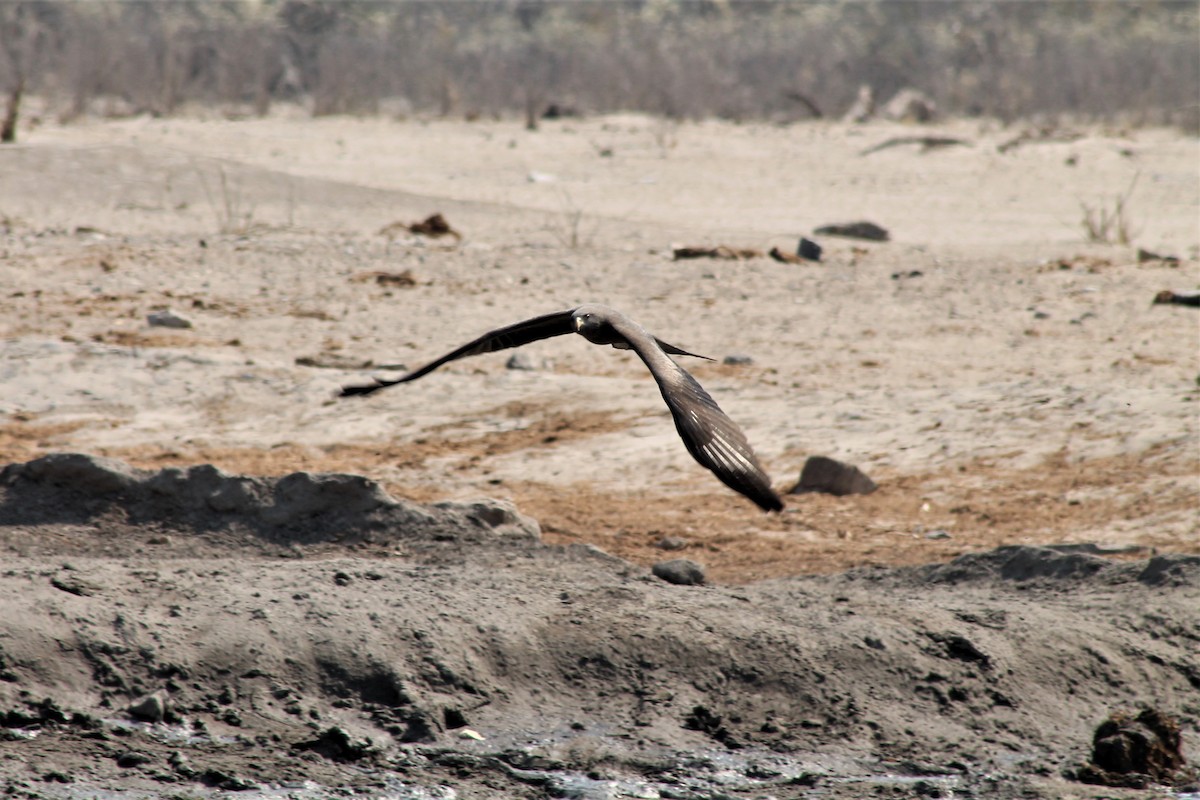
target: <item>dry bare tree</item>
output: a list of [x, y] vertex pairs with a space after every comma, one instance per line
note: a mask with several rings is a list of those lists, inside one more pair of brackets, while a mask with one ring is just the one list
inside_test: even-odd
[[31, 76], [36, 68], [37, 56], [42, 52], [50, 33], [50, 26], [45, 23], [45, 18], [54, 15], [55, 11], [50, 3], [18, 3], [9, 5], [0, 5], [0, 67], [3, 71], [3, 92], [6, 100], [3, 117], [0, 121], [0, 143], [15, 143], [21, 101]]

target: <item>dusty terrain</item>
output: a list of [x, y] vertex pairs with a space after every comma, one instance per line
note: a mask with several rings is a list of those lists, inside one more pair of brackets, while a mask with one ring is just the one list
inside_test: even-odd
[[[863, 152], [916, 130], [901, 126], [677, 124], [628, 115], [542, 124], [309, 119], [282, 111], [268, 120], [148, 119], [41, 126], [0, 152], [0, 464], [74, 451], [115, 461], [7, 471], [0, 508], [0, 713], [17, 733], [0, 742], [0, 784], [25, 795], [81, 796], [92, 787], [195, 796], [244, 783], [310, 797], [337, 786], [416, 797], [577, 796], [860, 796], [864, 793], [1089, 796], [1097, 790], [1062, 777], [1089, 756], [1091, 732], [1110, 712], [1152, 705], [1180, 719], [1186, 753], [1200, 746], [1197, 651], [1200, 641], [1200, 313], [1150, 302], [1157, 291], [1200, 286], [1200, 144], [1173, 131], [1080, 129], [1006, 148], [1023, 130], [967, 121], [916, 131], [967, 142], [925, 151], [911, 143]], [[753, 441], [781, 492], [791, 488], [810, 454], [856, 463], [881, 485], [869, 496], [790, 495], [785, 513], [766, 516], [691, 461], [637, 357], [567, 336], [525, 348], [535, 370], [507, 370], [505, 352], [471, 359], [365, 399], [334, 399], [338, 388], [400, 363], [414, 368], [493, 327], [591, 300], [621, 308], [660, 337], [718, 362], [683, 361]], [[672, 244], [792, 250], [801, 234], [826, 248], [821, 264], [670, 259]], [[225, 476], [283, 476], [299, 472], [360, 474], [379, 484], [292, 478], [284, 485], [300, 516], [270, 516], [280, 489]], [[1129, 242], [1087, 242], [1081, 222], [1088, 208], [1112, 211], [1122, 195]], [[678, 556], [704, 564], [708, 586], [674, 587], [649, 576], [649, 564]], [[439, 211], [464, 235], [461, 242], [379, 230]], [[812, 236], [818, 225], [864, 219], [888, 228], [888, 243]], [[163, 723], [132, 722], [126, 705], [159, 691], [172, 709]], [[256, 504], [212, 505], [225, 486], [252, 486]], [[193, 327], [149, 327], [146, 315], [170, 308]], [[1137, 246], [1179, 260], [1137, 259]]]

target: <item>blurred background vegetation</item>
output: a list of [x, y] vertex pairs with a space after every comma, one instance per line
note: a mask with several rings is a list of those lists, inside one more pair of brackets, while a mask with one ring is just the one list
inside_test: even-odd
[[302, 103], [313, 115], [352, 114], [494, 116], [539, 115], [552, 105], [566, 112], [640, 111], [668, 117], [784, 120], [843, 115], [866, 85], [883, 101], [905, 86], [924, 92], [944, 114], [1013, 120], [1035, 118], [1111, 121], [1129, 125], [1166, 124], [1200, 131], [1200, 4], [1193, 0], [1066, 0], [1051, 2], [883, 0], [851, 2], [700, 1], [658, 0], [543, 2], [528, 0], [416, 0], [389, 2], [317, 2], [293, 0], [92, 2], [6, 2], [0, 5], [0, 92], [38, 97], [44, 112], [64, 121], [80, 115], [177, 114], [199, 104], [232, 115], [266, 114], [276, 102]]

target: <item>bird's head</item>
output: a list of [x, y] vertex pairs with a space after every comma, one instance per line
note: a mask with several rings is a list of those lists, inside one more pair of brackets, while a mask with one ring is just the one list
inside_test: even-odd
[[575, 314], [575, 332], [580, 333], [589, 330], [595, 330], [596, 324], [596, 315], [588, 312]]
[[575, 330], [586, 337], [589, 332], [596, 332], [606, 321], [602, 314], [597, 310], [584, 306], [576, 310], [574, 314], [574, 318]]
[[572, 312], [576, 332], [594, 344], [605, 345], [611, 345], [627, 348], [628, 344], [623, 334], [614, 329], [613, 324], [614, 316], [619, 316], [611, 309], [605, 306], [596, 304], [582, 305]]

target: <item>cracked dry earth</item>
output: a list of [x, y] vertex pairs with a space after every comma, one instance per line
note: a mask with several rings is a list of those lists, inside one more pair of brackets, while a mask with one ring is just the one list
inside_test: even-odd
[[[0, 787], [25, 797], [263, 796], [528, 797], [1147, 797], [1196, 791], [1187, 771], [1144, 788], [1098, 788], [1069, 778], [1091, 755], [1092, 733], [1111, 713], [1153, 707], [1177, 720], [1186, 757], [1200, 745], [1200, 419], [1200, 314], [1149, 303], [1158, 290], [1200, 285], [1198, 143], [1171, 131], [1104, 132], [998, 152], [1013, 132], [973, 121], [940, 126], [973, 146], [943, 151], [862, 151], [903, 131], [889, 126], [683, 124], [665, 148], [654, 121], [625, 115], [542, 126], [299, 118], [283, 113], [258, 121], [140, 119], [43, 126], [0, 154], [0, 463], [7, 464], [0, 493]], [[881, 485], [871, 496], [790, 495], [783, 515], [763, 515], [689, 459], [649, 378], [634, 356], [565, 337], [525, 348], [534, 370], [506, 370], [504, 353], [457, 362], [420, 381], [361, 400], [335, 401], [336, 390], [389, 365], [417, 366], [493, 327], [590, 300], [621, 308], [662, 338], [719, 360], [687, 366], [746, 432], [783, 492], [811, 454], [854, 462]], [[821, 223], [870, 218], [893, 232], [885, 244], [825, 238], [821, 264], [669, 260], [671, 244], [787, 249]], [[1079, 203], [1116, 195], [1142, 174], [1129, 204], [1142, 246], [1180, 259], [1139, 261], [1132, 248], [1082, 241]], [[378, 231], [437, 211], [465, 236], [460, 243]], [[676, 556], [704, 564], [708, 584], [676, 587], [650, 576], [649, 565]], [[192, 328], [148, 327], [146, 315], [170, 307]]]

